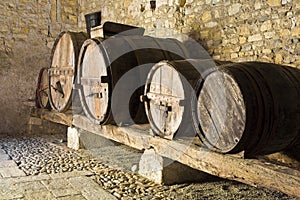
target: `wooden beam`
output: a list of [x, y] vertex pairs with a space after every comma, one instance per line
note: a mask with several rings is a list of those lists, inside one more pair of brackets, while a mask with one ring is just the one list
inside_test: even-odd
[[254, 186], [260, 186], [280, 191], [287, 194], [300, 198], [300, 171], [286, 167], [265, 162], [253, 159], [244, 159], [212, 152], [200, 147], [194, 145], [188, 146], [177, 141], [168, 141], [155, 137], [151, 139], [150, 143], [154, 148], [158, 154], [172, 159], [194, 168], [219, 177], [237, 181]]
[[162, 156], [175, 160], [191, 167], [219, 177], [237, 181], [254, 186], [260, 186], [280, 191], [290, 195], [300, 197], [300, 172], [290, 168], [272, 164], [253, 159], [243, 159], [228, 155], [219, 154], [200, 147], [193, 144], [192, 140], [188, 143], [184, 142], [167, 140], [159, 137], [154, 137], [148, 134], [149, 130], [143, 126], [126, 127], [106, 126], [92, 125], [89, 120], [82, 116], [75, 115], [73, 122], [75, 126], [97, 134], [112, 140], [119, 142], [137, 149], [143, 149], [154, 148], [156, 152]]
[[58, 113], [60, 112], [45, 110], [47, 109], [40, 109], [33, 107], [31, 111], [31, 116], [34, 117], [38, 117], [44, 120], [50, 121], [56, 123], [57, 123], [71, 127], [72, 127], [73, 118], [72, 114]]
[[[92, 124], [86, 117], [79, 115], [74, 115], [72, 124], [76, 127], [124, 144], [140, 150], [145, 149], [154, 148], [156, 152], [162, 156], [178, 161], [195, 169], [200, 170], [219, 177], [237, 181], [254, 186], [260, 186], [276, 190], [300, 198], [300, 171], [291, 168], [273, 164], [263, 161], [255, 159], [243, 159], [229, 155], [225, 155], [213, 152], [196, 145], [191, 141], [187, 143], [186, 141], [178, 140], [173, 141], [157, 137], [151, 136], [149, 133], [149, 126], [145, 125], [141, 126], [119, 127], [111, 125], [103, 126]], [[70, 125], [70, 116], [60, 114], [53, 112], [45, 111], [39, 112], [39, 116], [44, 119], [67, 125]]]
[[152, 136], [148, 134], [149, 130], [143, 126], [124, 127], [110, 126], [112, 125], [105, 126], [93, 125], [84, 116], [75, 115], [73, 123], [75, 126], [97, 134], [112, 140], [119, 142], [137, 149], [143, 149], [154, 148], [156, 152], [162, 156], [175, 160], [191, 167], [219, 177], [237, 181], [254, 186], [260, 186], [280, 191], [293, 196], [300, 197], [300, 171], [286, 167], [269, 163], [254, 159], [244, 159], [228, 155], [221, 154], [213, 152], [195, 145], [192, 140], [188, 143], [179, 141], [174, 141]]
[[73, 124], [74, 126], [82, 129], [96, 134], [106, 138], [132, 147], [141, 150], [149, 147], [149, 141], [152, 136], [148, 134], [149, 130], [149, 126], [145, 125], [129, 127], [119, 127], [111, 125], [104, 126], [96, 125], [91, 123], [90, 120], [83, 116], [79, 115], [74, 115], [73, 120]]

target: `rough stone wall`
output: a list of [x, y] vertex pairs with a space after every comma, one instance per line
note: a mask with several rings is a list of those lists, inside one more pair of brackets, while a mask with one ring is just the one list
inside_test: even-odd
[[88, 1], [86, 0], [79, 0], [80, 15], [79, 28], [84, 29], [84, 14], [101, 10], [103, 21], [112, 21], [145, 27], [149, 30], [163, 30], [166, 34], [166, 29], [173, 29], [179, 32], [187, 35], [195, 39], [204, 46], [215, 59], [234, 61], [263, 61], [288, 65], [299, 67], [300, 63], [300, 0], [255, 0], [251, 1], [247, 0], [156, 0], [156, 8], [153, 12], [150, 8], [150, 0], [117, 0], [113, 1], [97, 0]]
[[84, 14], [101, 10], [103, 21], [112, 21], [145, 27], [149, 33], [157, 31], [164, 35], [173, 30], [188, 35], [202, 44], [215, 59], [234, 61], [245, 61], [255, 60], [271, 62], [300, 67], [300, 0], [255, 0], [251, 1], [245, 0], [156, 0], [156, 10], [151, 10], [149, 0], [37, 0], [2, 0], [0, 4], [0, 22], [1, 26], [0, 33], [0, 126], [0, 132], [18, 132], [26, 130], [29, 116], [29, 108], [23, 102], [34, 98], [34, 92], [36, 85], [38, 72], [41, 67], [48, 66], [52, 46], [55, 39], [60, 32], [66, 30], [78, 31], [85, 30]]
[[0, 133], [19, 133], [28, 130], [27, 124], [29, 120], [29, 107], [24, 104], [28, 99], [34, 99], [35, 88], [37, 84], [37, 78], [39, 69], [49, 65], [49, 59], [53, 42], [59, 33], [64, 30], [77, 30], [78, 25], [77, 0], [2, 0], [0, 3], [0, 44], [0, 99]]

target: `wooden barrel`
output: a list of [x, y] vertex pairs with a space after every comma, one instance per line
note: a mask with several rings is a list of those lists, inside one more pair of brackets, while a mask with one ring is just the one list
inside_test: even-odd
[[300, 131], [300, 86], [299, 82], [300, 78], [300, 71], [297, 69], [268, 63], [252, 62], [235, 63], [222, 66], [216, 71], [210, 74], [205, 80], [203, 86], [198, 88], [199, 93], [196, 104], [197, 108], [194, 110], [193, 119], [196, 130], [204, 144], [209, 148], [216, 151], [224, 153], [234, 153], [244, 151], [247, 156], [273, 153], [284, 149], [292, 145], [299, 136]]
[[36, 91], [36, 98], [35, 96], [36, 103], [36, 107], [41, 108], [49, 109], [51, 108], [49, 100], [49, 81], [48, 77], [47, 68], [41, 68], [39, 73], [37, 86]]
[[147, 78], [144, 94], [145, 106], [146, 113], [153, 132], [156, 134], [169, 139], [176, 137], [187, 136], [196, 136], [195, 132], [193, 131], [192, 122], [191, 102], [192, 98], [196, 96], [195, 92], [195, 88], [202, 84], [204, 78], [215, 69], [215, 64], [213, 60], [198, 60], [186, 59], [188, 60], [167, 61], [163, 61], [153, 66]]
[[[80, 53], [78, 82], [79, 88], [79, 94], [83, 109], [87, 117], [96, 124], [113, 124], [148, 123], [142, 102], [138, 98], [143, 94], [144, 88], [144, 84], [149, 71], [153, 65], [162, 60], [170, 60], [187, 58], [189, 53], [182, 43], [174, 39], [162, 39], [145, 36], [136, 36], [126, 36], [112, 37], [106, 40], [93, 38], [85, 41]], [[116, 87], [120, 79], [126, 77], [127, 74], [129, 77], [125, 84], [120, 84]], [[144, 65], [141, 69], [136, 66]], [[127, 99], [130, 94], [130, 100]]]
[[72, 103], [72, 98], [73, 92], [72, 88], [75, 78], [77, 71], [77, 65], [79, 52], [81, 47], [83, 43], [87, 38], [87, 34], [80, 32], [62, 32], [58, 37], [55, 42], [52, 50], [51, 59], [51, 64], [48, 70], [49, 76], [49, 96], [51, 107], [55, 110], [59, 112], [63, 112], [67, 111], [70, 107]]

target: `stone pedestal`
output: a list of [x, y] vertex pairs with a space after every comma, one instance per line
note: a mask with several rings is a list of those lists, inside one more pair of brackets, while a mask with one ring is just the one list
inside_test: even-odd
[[144, 151], [144, 152], [139, 163], [139, 169], [138, 173], [143, 176], [159, 184], [164, 184], [168, 185], [175, 184], [191, 182], [199, 182], [210, 181], [217, 178], [208, 174], [194, 169], [180, 163], [167, 158], [165, 158], [156, 153], [154, 149], [148, 149]]
[[89, 132], [81, 129], [79, 129], [80, 137], [80, 143], [82, 146], [82, 148], [89, 149], [99, 148], [104, 147], [120, 145], [119, 143], [113, 141], [103, 137], [94, 133]]
[[80, 129], [76, 128], [68, 127], [67, 136], [67, 146], [72, 149], [77, 150], [82, 148], [87, 149], [91, 149], [104, 147], [111, 146], [120, 145], [120, 144], [93, 133]]
[[83, 147], [82, 146], [80, 143], [80, 134], [77, 128], [68, 127], [67, 132], [67, 145], [70, 149], [71, 148], [75, 150], [77, 150]]

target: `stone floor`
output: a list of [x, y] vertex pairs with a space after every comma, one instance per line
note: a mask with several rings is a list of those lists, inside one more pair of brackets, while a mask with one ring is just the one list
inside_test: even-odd
[[4, 136], [0, 135], [0, 199], [66, 199], [70, 200], [77, 199], [99, 200], [120, 199], [124, 200], [139, 199], [144, 200], [149, 199], [180, 199], [184, 200], [189, 199], [209, 199], [213, 200], [218, 199], [296, 199], [279, 192], [257, 187], [253, 187], [236, 182], [220, 179], [215, 179], [204, 181], [205, 182], [180, 184], [168, 186], [156, 184], [144, 178], [133, 172], [137, 170], [136, 166], [141, 153], [125, 146], [109, 141], [99, 143], [95, 146], [91, 145], [90, 141], [101, 141], [88, 135], [89, 140], [84, 142], [92, 149], [75, 151], [66, 147], [66, 134], [48, 135], [39, 134], [41, 135], [17, 136]]
[[94, 174], [90, 171], [76, 171], [54, 174], [41, 174], [33, 176], [28, 176], [21, 170], [19, 168], [15, 162], [6, 154], [4, 150], [0, 149], [0, 199], [26, 199], [30, 200], [39, 199], [77, 199], [99, 200], [101, 199], [105, 200], [110, 199], [116, 199], [114, 196], [102, 189], [90, 176]]

